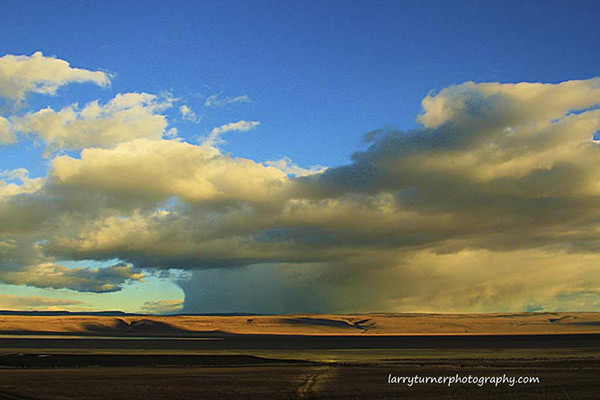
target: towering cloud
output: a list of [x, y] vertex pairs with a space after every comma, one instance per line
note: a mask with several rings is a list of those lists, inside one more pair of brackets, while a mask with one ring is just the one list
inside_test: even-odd
[[[190, 279], [180, 282], [185, 292], [184, 312], [400, 311], [495, 311], [549, 309], [600, 309], [599, 245], [600, 147], [593, 137], [600, 128], [600, 79], [549, 84], [464, 83], [425, 97], [419, 128], [408, 132], [383, 129], [369, 135], [370, 148], [354, 155], [350, 164], [333, 168], [300, 168], [287, 158], [263, 163], [226, 154], [214, 146], [221, 132], [252, 129], [258, 123], [244, 120], [215, 129], [213, 140], [197, 145], [163, 136], [168, 124], [162, 112], [170, 105], [151, 95], [135, 94], [119, 96], [106, 104], [92, 103], [81, 109], [74, 106], [58, 111], [44, 110], [6, 119], [21, 131], [40, 138], [51, 148], [82, 149], [75, 154], [53, 156], [47, 177], [30, 179], [25, 170], [6, 171], [0, 181], [0, 280], [8, 283], [99, 292], [113, 291], [132, 281], [142, 281], [144, 271], [177, 268], [192, 271]], [[61, 260], [119, 260], [118, 264], [101, 269], [76, 269], [61, 267]], [[180, 303], [147, 303], [147, 310], [179, 310]], [[47, 117], [55, 123], [35, 122]]]

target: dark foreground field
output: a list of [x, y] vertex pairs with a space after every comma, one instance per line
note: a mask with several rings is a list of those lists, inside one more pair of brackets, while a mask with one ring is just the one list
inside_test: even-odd
[[[532, 362], [525, 366], [518, 362], [466, 362], [457, 361], [437, 364], [397, 363], [386, 365], [298, 365], [288, 364], [284, 365], [201, 367], [136, 367], [16, 369], [7, 369], [0, 374], [0, 399], [250, 399], [301, 399], [305, 398], [334, 399], [579, 399], [597, 399], [600, 392], [598, 363], [591, 361], [574, 361]], [[395, 385], [387, 383], [389, 373], [408, 375], [485, 375], [496, 374], [519, 375], [526, 374], [540, 377], [541, 383], [537, 385], [500, 386], [486, 385], [482, 386], [457, 384], [450, 387], [435, 385]]]
[[[7, 335], [0, 338], [0, 399], [257, 399], [301, 399], [306, 398], [345, 399], [600, 399], [600, 334], [552, 335], [412, 336], [358, 336], [248, 335], [213, 334], [202, 338], [119, 338]], [[389, 375], [396, 376], [475, 376], [537, 377], [540, 383], [531, 384], [499, 385], [455, 384], [451, 386], [435, 384], [388, 384]]]

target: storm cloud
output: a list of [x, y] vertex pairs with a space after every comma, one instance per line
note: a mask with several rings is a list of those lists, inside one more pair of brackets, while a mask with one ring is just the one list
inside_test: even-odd
[[[300, 168], [287, 158], [278, 161], [245, 159], [225, 153], [214, 143], [193, 144], [167, 134], [169, 127], [162, 112], [173, 104], [150, 95], [120, 94], [104, 105], [94, 102], [81, 109], [74, 106], [58, 111], [48, 109], [21, 115], [7, 115], [0, 136], [24, 142], [35, 136], [51, 148], [77, 149], [76, 154], [52, 155], [46, 177], [31, 179], [25, 170], [4, 171], [0, 189], [0, 280], [6, 283], [99, 292], [117, 290], [126, 282], [142, 280], [143, 271], [170, 269], [191, 270], [191, 278], [179, 282], [185, 293], [184, 312], [493, 311], [600, 308], [599, 239], [600, 147], [593, 137], [600, 128], [600, 78], [554, 84], [528, 83], [465, 83], [426, 95], [414, 131], [383, 129], [368, 134], [369, 148], [353, 155], [351, 164], [338, 167]], [[58, 268], [62, 260], [115, 260], [120, 263], [112, 267], [76, 270]], [[52, 118], [53, 124], [35, 123], [39, 118]], [[148, 303], [148, 310], [163, 307], [162, 303]], [[20, 100], [21, 94], [4, 98]]]

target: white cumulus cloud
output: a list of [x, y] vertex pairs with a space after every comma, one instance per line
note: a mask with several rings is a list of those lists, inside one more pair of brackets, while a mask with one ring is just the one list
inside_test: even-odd
[[71, 67], [68, 62], [57, 58], [44, 56], [41, 52], [37, 52], [30, 56], [17, 55], [6, 55], [0, 58], [0, 96], [14, 101], [20, 101], [25, 99], [27, 93], [38, 93], [50, 95], [55, 94], [58, 88], [67, 84], [89, 82], [104, 87], [110, 85], [110, 77], [107, 73], [100, 71], [93, 71]]

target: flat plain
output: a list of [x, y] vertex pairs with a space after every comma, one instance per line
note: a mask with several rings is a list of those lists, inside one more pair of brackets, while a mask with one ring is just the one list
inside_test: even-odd
[[[592, 399], [600, 397], [600, 316], [596, 313], [524, 313], [520, 314], [399, 314], [240, 316], [172, 316], [0, 315], [0, 399], [295, 399], [312, 398], [361, 399]], [[450, 386], [431, 383], [410, 385], [389, 383], [389, 376], [472, 377], [538, 377], [540, 382], [533, 384], [454, 384]]]

